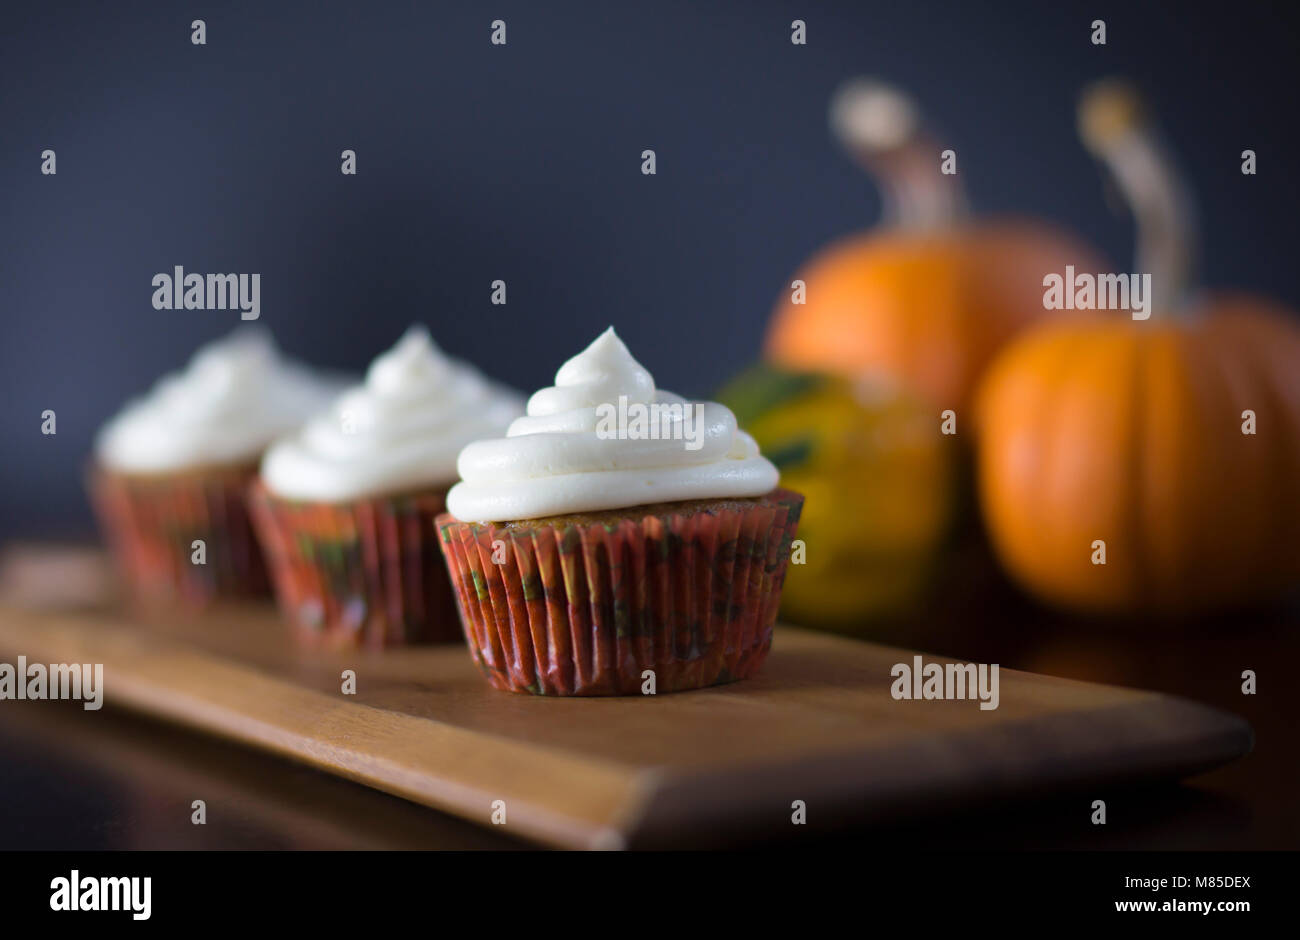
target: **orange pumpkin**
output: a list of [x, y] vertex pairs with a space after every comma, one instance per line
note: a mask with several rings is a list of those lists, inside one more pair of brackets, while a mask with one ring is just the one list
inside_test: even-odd
[[805, 285], [785, 292], [775, 308], [764, 351], [770, 361], [792, 368], [832, 371], [852, 378], [865, 373], [882, 374], [927, 397], [937, 408], [963, 409], [982, 368], [1011, 336], [1043, 313], [1042, 274], [1069, 264], [1095, 265], [1094, 254], [1071, 237], [1044, 224], [1021, 220], [970, 222], [957, 176], [941, 173], [941, 147], [920, 129], [915, 109], [901, 93], [876, 83], [857, 81], [840, 90], [831, 104], [831, 123], [839, 138], [883, 186], [887, 223], [876, 231], [850, 236], [827, 247], [794, 276]]
[[1192, 296], [1184, 290], [1191, 233], [1186, 199], [1131, 90], [1107, 83], [1086, 94], [1081, 114], [1084, 139], [1107, 162], [1134, 207], [1139, 226], [1139, 271], [1151, 273], [1156, 305], [1147, 321], [1114, 314], [1062, 319], [1027, 332], [996, 360], [980, 389], [977, 405], [979, 498], [995, 549], [1010, 574], [1042, 599], [1072, 608], [1108, 612], [1179, 612], [1227, 607], [1259, 599], [1300, 578], [1300, 324], [1275, 304], [1243, 295]]

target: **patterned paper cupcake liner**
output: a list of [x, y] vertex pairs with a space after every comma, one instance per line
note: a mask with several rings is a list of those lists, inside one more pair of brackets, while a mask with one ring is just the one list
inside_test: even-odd
[[437, 521], [471, 655], [493, 687], [542, 695], [642, 695], [646, 670], [653, 670], [655, 693], [694, 689], [746, 678], [755, 674], [769, 652], [782, 586], [804, 497], [790, 491], [778, 490], [759, 499], [648, 507], [645, 516], [595, 522], [559, 520], [504, 524], [464, 523], [445, 513]]
[[[118, 474], [97, 466], [88, 471], [87, 487], [93, 506], [116, 563], [138, 599], [149, 604], [172, 603], [198, 607], [222, 598], [267, 596], [269, 588], [266, 569], [249, 517], [246, 495], [255, 465], [147, 477]], [[195, 540], [204, 542], [199, 555]]]
[[253, 516], [267, 559], [278, 602], [301, 644], [313, 648], [376, 648], [457, 640], [460, 636], [453, 592], [440, 552], [434, 520], [444, 509], [445, 490], [409, 495], [366, 499], [340, 504], [301, 502], [275, 497], [258, 479], [249, 489]]

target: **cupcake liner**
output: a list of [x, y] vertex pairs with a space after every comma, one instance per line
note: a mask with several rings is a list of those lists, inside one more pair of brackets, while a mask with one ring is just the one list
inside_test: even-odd
[[643, 694], [644, 670], [653, 670], [656, 693], [693, 689], [747, 678], [757, 672], [770, 648], [779, 600], [803, 497], [790, 491], [778, 490], [757, 500], [732, 500], [630, 517], [617, 522], [465, 523], [445, 513], [436, 520], [471, 656], [494, 687], [511, 691], [574, 696]]
[[434, 519], [444, 510], [445, 489], [419, 494], [372, 498], [337, 504], [294, 501], [273, 496], [258, 479], [250, 486], [250, 502], [279, 604], [301, 645], [316, 648], [379, 648], [459, 639], [454, 597], [440, 553]]
[[[98, 466], [90, 468], [86, 482], [91, 501], [116, 563], [138, 599], [148, 603], [179, 603], [189, 606], [201, 606], [221, 598], [264, 596], [270, 592], [267, 573], [249, 517], [245, 491], [256, 470], [253, 465], [145, 477], [115, 473]], [[204, 541], [205, 563], [195, 564], [193, 541]]]

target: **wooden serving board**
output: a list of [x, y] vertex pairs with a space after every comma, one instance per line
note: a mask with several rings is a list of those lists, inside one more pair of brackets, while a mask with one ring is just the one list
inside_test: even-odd
[[[809, 832], [861, 818], [886, 818], [995, 797], [1086, 787], [1089, 801], [1108, 785], [1195, 773], [1247, 753], [1252, 731], [1240, 718], [1171, 697], [1001, 669], [1000, 708], [982, 712], [975, 701], [895, 701], [890, 694], [892, 665], [912, 661], [913, 653], [779, 626], [773, 652], [758, 679], [696, 692], [630, 698], [562, 699], [514, 695], [489, 689], [461, 646], [343, 655], [303, 655], [293, 648], [270, 605], [233, 608], [152, 624], [113, 608], [61, 612], [8, 605], [0, 593], [0, 662], [104, 663], [105, 704], [125, 706], [250, 744], [489, 826], [495, 801], [505, 801], [507, 830], [553, 846], [600, 848], [718, 843], [790, 831], [793, 802], [804, 801]], [[342, 670], [356, 672], [356, 695], [341, 694]]]

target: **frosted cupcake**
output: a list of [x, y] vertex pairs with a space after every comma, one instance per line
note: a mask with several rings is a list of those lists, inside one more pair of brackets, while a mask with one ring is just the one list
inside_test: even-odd
[[359, 646], [379, 647], [454, 639], [459, 635], [454, 600], [437, 544], [434, 520], [444, 509], [446, 490], [456, 478], [455, 456], [469, 441], [502, 433], [523, 409], [522, 396], [483, 377], [474, 367], [442, 354], [424, 327], [416, 326], [371, 364], [364, 383], [349, 390], [295, 434], [269, 448], [253, 491], [254, 516], [281, 608], [304, 645], [343, 648]]
[[343, 384], [281, 357], [267, 331], [248, 325], [198, 350], [185, 370], [162, 377], [148, 394], [127, 404], [98, 434], [88, 483], [93, 503], [114, 556], [137, 596], [148, 601], [182, 601], [198, 605], [218, 597], [265, 594], [269, 588], [265, 567], [251, 527], [246, 500], [247, 488], [265, 448], [274, 438], [300, 425], [310, 413], [324, 408]]
[[756, 673], [770, 648], [778, 602], [803, 497], [777, 487], [778, 473], [724, 405], [691, 402], [655, 388], [653, 379], [610, 329], [558, 370], [554, 386], [537, 392], [503, 438], [472, 443], [459, 454], [459, 474], [438, 524], [470, 652], [490, 683], [499, 689], [548, 695], [612, 695], [692, 689], [745, 678]]

